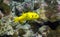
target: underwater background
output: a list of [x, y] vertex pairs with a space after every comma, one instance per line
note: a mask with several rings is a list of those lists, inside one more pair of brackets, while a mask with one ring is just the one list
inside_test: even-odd
[[0, 37], [60, 37], [60, 0], [0, 0]]

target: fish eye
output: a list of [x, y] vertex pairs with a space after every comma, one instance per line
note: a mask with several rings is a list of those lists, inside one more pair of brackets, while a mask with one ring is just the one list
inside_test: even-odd
[[37, 16], [36, 14], [35, 16]]

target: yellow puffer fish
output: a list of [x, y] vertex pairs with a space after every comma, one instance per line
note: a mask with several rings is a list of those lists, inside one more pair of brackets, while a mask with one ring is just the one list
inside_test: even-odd
[[35, 20], [39, 18], [39, 15], [35, 12], [26, 12], [28, 13], [23, 13], [20, 17], [16, 17], [14, 18], [14, 22], [21, 22], [19, 23], [29, 20]]

